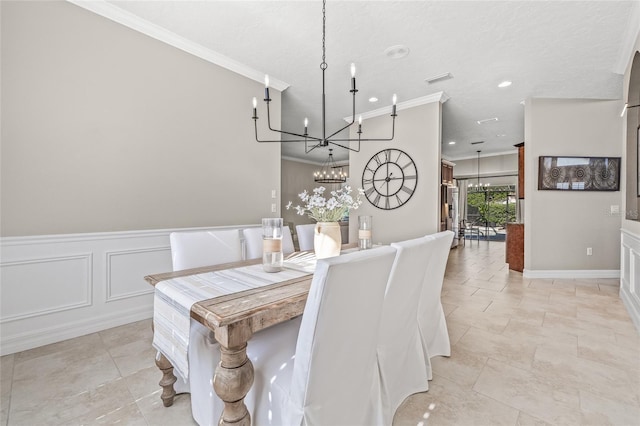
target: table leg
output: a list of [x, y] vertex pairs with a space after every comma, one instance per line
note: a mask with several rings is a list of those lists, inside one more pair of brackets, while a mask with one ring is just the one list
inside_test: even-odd
[[[172, 406], [176, 393], [173, 386], [177, 379], [173, 372], [174, 368], [170, 362], [161, 352], [157, 351], [155, 361], [156, 365], [161, 371], [163, 375], [161, 380], [159, 383], [163, 390], [161, 397], [164, 406], [167, 407]], [[151, 327], [154, 332], [154, 324], [152, 320]]]
[[213, 382], [213, 386], [216, 393], [224, 403], [224, 407], [219, 425], [250, 426], [251, 422], [250, 415], [244, 402], [244, 398], [252, 386], [254, 378], [254, 371], [253, 366], [246, 354], [246, 343], [240, 347], [228, 348], [220, 345], [221, 356], [221, 360], [216, 369]]
[[164, 406], [168, 407], [173, 404], [176, 393], [173, 386], [177, 379], [173, 372], [174, 368], [168, 359], [161, 353], [157, 352], [155, 363], [161, 371], [163, 375], [161, 380], [159, 383], [163, 390], [161, 397]]

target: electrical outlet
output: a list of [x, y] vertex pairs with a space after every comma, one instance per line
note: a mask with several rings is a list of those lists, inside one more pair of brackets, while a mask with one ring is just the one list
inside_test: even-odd
[[271, 194], [271, 198], [274, 199], [276, 198], [276, 190], [274, 189], [272, 189]]
[[587, 256], [591, 256], [592, 254], [592, 249], [593, 248], [589, 247], [585, 250], [587, 250]]
[[277, 207], [275, 203], [271, 204], [271, 211], [272, 213], [276, 213], [277, 211]]

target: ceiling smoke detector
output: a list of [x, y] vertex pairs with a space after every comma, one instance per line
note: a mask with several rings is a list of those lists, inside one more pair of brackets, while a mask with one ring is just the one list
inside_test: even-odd
[[405, 57], [409, 54], [409, 49], [407, 46], [403, 45], [395, 45], [390, 47], [389, 47], [384, 51], [385, 55], [393, 59], [399, 59]]

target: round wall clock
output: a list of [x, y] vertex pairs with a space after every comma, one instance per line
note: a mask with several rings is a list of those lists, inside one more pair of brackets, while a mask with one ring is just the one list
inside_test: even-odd
[[388, 210], [395, 209], [403, 205], [413, 196], [417, 183], [417, 168], [411, 157], [403, 151], [396, 149], [386, 149], [374, 154], [365, 166], [362, 177], [362, 187], [369, 202], [381, 209]]

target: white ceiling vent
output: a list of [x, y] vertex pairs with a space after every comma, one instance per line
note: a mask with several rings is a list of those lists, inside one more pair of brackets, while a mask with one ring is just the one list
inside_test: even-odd
[[431, 84], [445, 80], [447, 80], [453, 78], [452, 74], [450, 73], [443, 73], [445, 74], [441, 74], [424, 79], [426, 83]]

